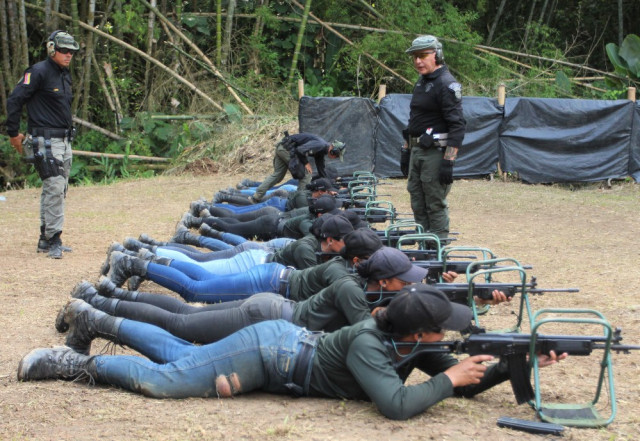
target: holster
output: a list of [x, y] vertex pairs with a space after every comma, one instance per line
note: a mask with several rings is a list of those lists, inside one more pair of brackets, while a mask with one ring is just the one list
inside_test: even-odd
[[64, 163], [53, 156], [51, 146], [51, 135], [45, 130], [44, 141], [44, 155], [39, 147], [38, 137], [33, 141], [32, 139], [33, 162], [34, 166], [42, 181], [49, 178], [59, 176], [64, 174]]

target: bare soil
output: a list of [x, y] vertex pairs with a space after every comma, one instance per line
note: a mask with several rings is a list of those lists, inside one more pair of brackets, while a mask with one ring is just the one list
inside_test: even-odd
[[[206, 168], [211, 175], [167, 177], [122, 182], [107, 186], [73, 187], [68, 193], [64, 242], [74, 250], [57, 261], [35, 253], [38, 230], [39, 188], [1, 193], [7, 199], [0, 202], [0, 297], [4, 306], [0, 326], [0, 440], [143, 439], [163, 440], [206, 439], [260, 440], [269, 439], [336, 440], [430, 439], [435, 440], [532, 440], [544, 437], [496, 427], [496, 418], [503, 415], [535, 420], [535, 412], [527, 405], [516, 406], [509, 384], [501, 385], [471, 400], [450, 398], [406, 422], [384, 419], [370, 403], [324, 399], [298, 399], [254, 393], [231, 399], [155, 400], [111, 387], [56, 381], [18, 383], [15, 374], [21, 357], [34, 348], [64, 344], [64, 336], [57, 333], [53, 325], [58, 310], [65, 304], [74, 285], [82, 280], [96, 281], [109, 243], [144, 233], [165, 240], [173, 236], [175, 225], [191, 201], [203, 196], [210, 200], [215, 191], [234, 184], [247, 176]], [[591, 308], [601, 311], [614, 326], [622, 326], [626, 344], [640, 344], [640, 280], [638, 276], [640, 188], [627, 182], [608, 188], [591, 185], [574, 188], [555, 186], [530, 186], [513, 182], [465, 180], [456, 182], [450, 197], [452, 229], [459, 233], [456, 245], [488, 248], [498, 257], [509, 257], [532, 266], [527, 275], [537, 275], [540, 287], [579, 287], [580, 293], [553, 293], [530, 297], [531, 308]], [[640, 438], [640, 353], [613, 355], [618, 413], [613, 423], [601, 429], [566, 429], [565, 440], [632, 440]], [[588, 357], [575, 357], [542, 371], [543, 401], [586, 402], [594, 397], [598, 361]], [[404, 180], [392, 180], [381, 189], [401, 212], [410, 212]], [[507, 323], [518, 310], [518, 299], [511, 304], [493, 308], [485, 319], [490, 323]], [[603, 413], [607, 413], [610, 397], [605, 391], [598, 401]], [[147, 291], [167, 292], [149, 281], [141, 287]], [[100, 352], [104, 342], [95, 342], [92, 353]], [[115, 353], [129, 353], [128, 349], [117, 347]], [[424, 378], [416, 374], [409, 381], [420, 381]], [[578, 324], [579, 332], [588, 328]]]

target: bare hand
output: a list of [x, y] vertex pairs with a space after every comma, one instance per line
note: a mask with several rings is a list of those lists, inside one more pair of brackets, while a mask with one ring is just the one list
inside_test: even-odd
[[454, 387], [464, 386], [472, 384], [478, 384], [483, 376], [487, 368], [482, 362], [493, 360], [494, 357], [490, 355], [475, 355], [467, 358], [444, 372], [450, 379]]
[[25, 137], [24, 134], [20, 133], [16, 136], [10, 138], [10, 143], [13, 147], [19, 154], [23, 154], [23, 152], [22, 143]]
[[310, 175], [312, 172], [312, 168], [310, 164], [311, 163], [307, 163], [306, 165], [305, 163], [305, 169]]
[[492, 305], [496, 305], [505, 302], [510, 302], [512, 297], [508, 297], [504, 292], [497, 290], [492, 291], [492, 299], [481, 299], [478, 297], [474, 297], [476, 304], [481, 305], [487, 304]]
[[442, 272], [442, 279], [447, 283], [451, 283], [460, 275], [456, 272], [452, 271]]
[[537, 355], [538, 359], [538, 367], [544, 367], [555, 364], [567, 358], [569, 354], [565, 353], [558, 356], [556, 355], [555, 351], [550, 351], [549, 355], [539, 354]]

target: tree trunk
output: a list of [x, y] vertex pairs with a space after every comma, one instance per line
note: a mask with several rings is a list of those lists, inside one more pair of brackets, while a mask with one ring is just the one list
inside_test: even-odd
[[20, 49], [20, 44], [18, 39], [19, 35], [16, 2], [11, 0], [7, 0], [7, 20], [9, 32], [8, 36], [9, 38], [10, 52], [8, 52], [9, 56], [12, 61], [11, 68], [11, 76], [14, 78], [18, 78], [20, 74], [24, 69], [20, 67], [20, 63], [15, 61], [19, 59]]
[[19, 0], [19, 34], [20, 48], [21, 46], [20, 55], [20, 61], [21, 69], [26, 69], [30, 64], [29, 59], [28, 40], [26, 20], [25, 0]]
[[527, 22], [525, 26], [525, 34], [523, 40], [523, 46], [526, 51], [527, 46], [529, 33], [532, 25], [533, 15], [535, 7], [537, 0], [532, 0], [531, 3], [531, 7], [529, 15]]
[[623, 41], [624, 37], [624, 33], [623, 10], [623, 0], [618, 0], [617, 4], [618, 6], [618, 23], [619, 21], [618, 30], [618, 47], [622, 46]]
[[224, 43], [222, 48], [222, 52], [221, 59], [223, 65], [227, 65], [227, 71], [230, 72], [230, 55], [231, 41], [233, 26], [233, 22], [236, 4], [236, 0], [229, 0], [226, 19], [224, 37]]
[[216, 61], [216, 65], [221, 66], [222, 56], [222, 0], [217, 0], [216, 5]]
[[[84, 78], [83, 83], [84, 87], [82, 91], [83, 96], [81, 112], [81, 118], [88, 121], [88, 113], [89, 101], [91, 94], [92, 59], [94, 44], [94, 36], [92, 32], [87, 32], [86, 35], [86, 46], [85, 46], [83, 74]], [[90, 0], [88, 5], [87, 18], [86, 23], [93, 28], [94, 25], [96, 0]]]
[[[155, 18], [155, 14], [153, 10], [150, 10], [148, 19], [147, 30], [147, 53], [150, 57], [154, 57], [154, 40]], [[145, 68], [144, 87], [148, 97], [151, 92], [151, 85], [152, 81], [151, 74], [151, 62], [147, 60]], [[157, 0], [150, 0], [150, 4], [155, 8], [157, 7]], [[149, 107], [149, 99], [147, 99], [147, 110], [151, 110]]]
[[502, 0], [499, 6], [488, 36], [486, 41], [486, 45], [490, 46], [498, 23], [500, 19], [503, 12], [506, 1], [507, 0]]
[[[251, 68], [256, 75], [259, 75], [261, 71], [260, 68], [259, 53], [259, 49], [254, 49], [250, 51], [249, 60], [249, 65], [252, 66]], [[264, 21], [261, 16], [257, 16], [252, 37], [255, 42], [259, 41], [262, 35], [264, 27]], [[269, 0], [262, 0], [261, 2], [263, 6], [268, 7], [269, 3]]]
[[310, 10], [312, 0], [306, 0], [304, 10], [303, 9], [302, 21], [300, 25], [297, 39], [288, 79], [288, 83], [292, 82], [294, 74], [297, 69], [297, 63], [303, 39]]
[[1, 63], [5, 78], [5, 88], [4, 92], [8, 93], [12, 90], [12, 86], [16, 83], [16, 79], [13, 73], [10, 61], [9, 38], [9, 31], [7, 27], [7, 10], [5, 0], [0, 0], [0, 35]]

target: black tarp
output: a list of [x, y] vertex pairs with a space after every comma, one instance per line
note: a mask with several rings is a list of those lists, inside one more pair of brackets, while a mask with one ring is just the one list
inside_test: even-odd
[[500, 135], [500, 157], [502, 170], [506, 172], [516, 172], [523, 181], [533, 183], [570, 182], [575, 181], [587, 182], [627, 176], [628, 172], [633, 103], [626, 100], [608, 101], [602, 100], [547, 99], [539, 98], [514, 98], [506, 100], [504, 121]]
[[636, 182], [640, 182], [640, 103], [636, 103], [633, 114], [633, 129], [631, 137], [631, 143], [629, 159], [629, 174]]
[[339, 175], [349, 175], [356, 171], [373, 171], [374, 161], [374, 134], [377, 123], [375, 104], [372, 100], [359, 98], [322, 97], [318, 98], [303, 96], [299, 104], [299, 131], [315, 134], [330, 142], [336, 139], [346, 143], [347, 149], [342, 163], [338, 160], [326, 160], [326, 164], [336, 168]]
[[[467, 121], [466, 133], [454, 171], [454, 177], [481, 176], [494, 173], [499, 159], [502, 171], [516, 172], [523, 181], [534, 183], [567, 182], [585, 182], [624, 177], [632, 175], [637, 182], [640, 178], [640, 106], [626, 99], [617, 101], [526, 98], [508, 98], [503, 110], [494, 99], [479, 97], [463, 97], [464, 116]], [[300, 102], [299, 115], [300, 130], [317, 134], [330, 141], [336, 138], [347, 142], [348, 146], [344, 164], [334, 161], [341, 176], [360, 170], [373, 171], [380, 176], [399, 177], [399, 149], [402, 143], [401, 131], [408, 121], [410, 94], [391, 94], [382, 99], [379, 105], [367, 98], [319, 98], [303, 97]]]

